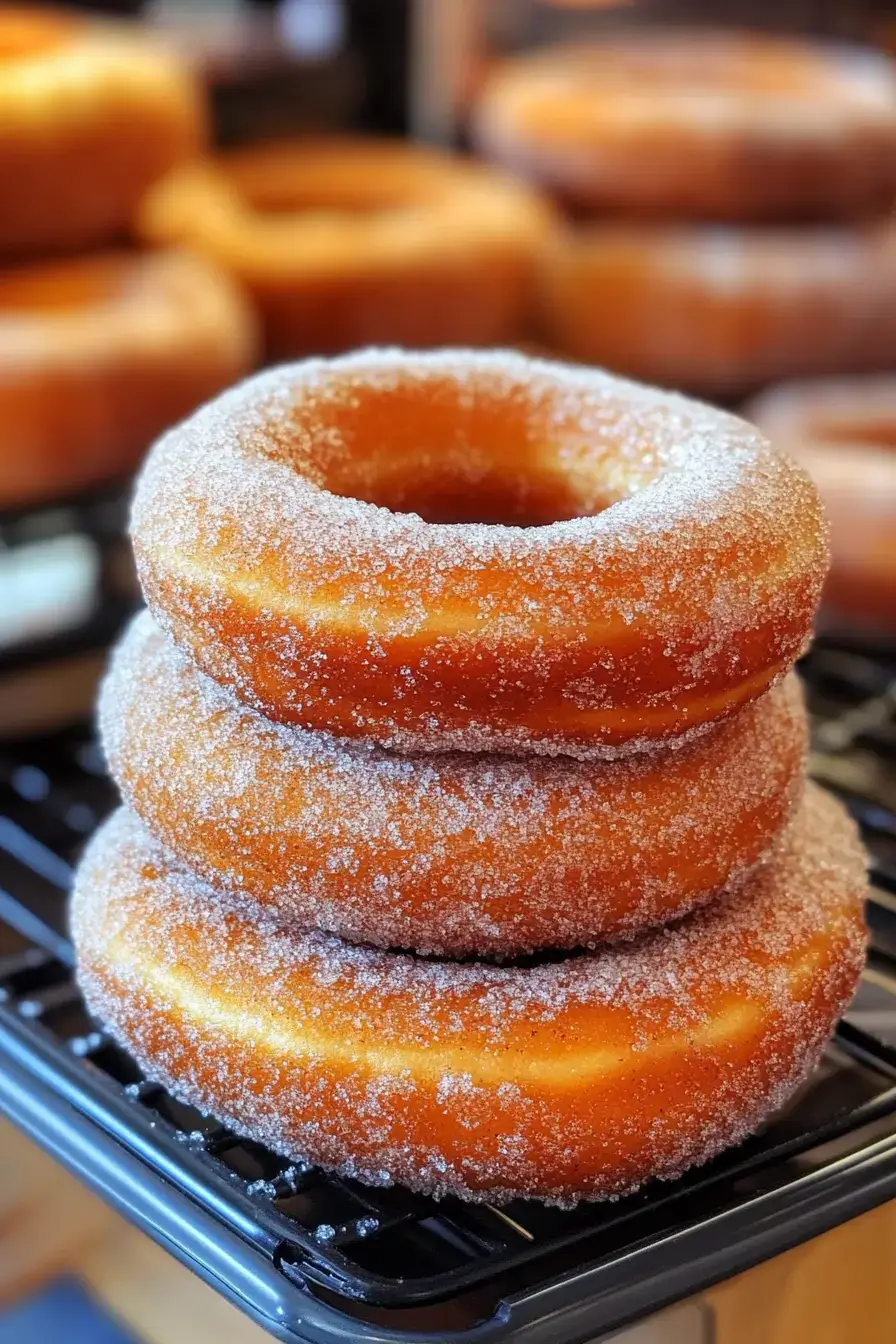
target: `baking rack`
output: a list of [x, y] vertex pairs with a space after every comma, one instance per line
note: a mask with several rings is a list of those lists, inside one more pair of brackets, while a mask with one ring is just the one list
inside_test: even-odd
[[64, 903], [72, 865], [87, 835], [115, 801], [90, 730], [71, 731], [0, 748], [0, 1110], [148, 1233], [281, 1340], [373, 1344], [484, 1344], [525, 1339], [526, 1344], [569, 1344], [590, 1340], [797, 1244], [896, 1195], [896, 655], [822, 641], [803, 666], [815, 723], [813, 773], [841, 796], [862, 827], [874, 869], [869, 911], [872, 945], [863, 986], [815, 1074], [785, 1112], [744, 1145], [674, 1183], [654, 1184], [628, 1199], [564, 1211], [522, 1201], [501, 1209], [418, 1197], [398, 1187], [372, 1190], [309, 1166], [290, 1164], [178, 1101], [149, 1080], [87, 1015], [74, 982]]

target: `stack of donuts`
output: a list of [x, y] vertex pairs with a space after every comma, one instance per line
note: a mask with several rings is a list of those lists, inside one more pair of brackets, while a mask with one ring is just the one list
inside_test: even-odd
[[652, 1177], [671, 1178], [743, 1138], [786, 1100], [812, 1067], [855, 988], [863, 958], [864, 856], [842, 807], [803, 780], [807, 720], [792, 665], [806, 641], [826, 566], [826, 533], [816, 492], [803, 472], [736, 417], [600, 373], [503, 353], [375, 351], [284, 367], [251, 380], [206, 407], [157, 443], [139, 481], [131, 529], [147, 606], [116, 652], [101, 697], [102, 740], [125, 803], [88, 846], [77, 877], [72, 916], [80, 980], [90, 1007], [153, 1080], [274, 1150], [368, 1182], [472, 1199], [529, 1196], [562, 1203], [625, 1194]]
[[158, 178], [197, 152], [205, 139], [205, 113], [198, 83], [175, 55], [157, 46], [144, 29], [94, 20], [62, 10], [0, 7], [0, 510], [59, 500], [129, 473], [154, 437], [252, 365], [255, 343], [254, 323], [247, 304], [230, 279], [210, 262], [171, 249], [151, 255], [124, 248], [140, 199]]
[[755, 33], [646, 29], [511, 60], [491, 74], [476, 110], [472, 135], [483, 152], [551, 190], [568, 210], [569, 224], [554, 236], [541, 265], [541, 340], [572, 357], [655, 382], [724, 398], [736, 398], [775, 379], [887, 369], [896, 358], [896, 239], [889, 216], [896, 192], [896, 76], [889, 58], [870, 51]]

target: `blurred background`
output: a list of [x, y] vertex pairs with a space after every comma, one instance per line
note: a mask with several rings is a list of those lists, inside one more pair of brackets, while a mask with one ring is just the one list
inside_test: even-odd
[[[500, 345], [598, 366], [715, 401], [752, 419], [815, 474], [832, 514], [834, 563], [821, 622], [828, 641], [821, 692], [869, 715], [875, 749], [821, 768], [835, 785], [870, 769], [880, 798], [894, 806], [896, 563], [896, 5], [872, 0], [633, 0], [626, 5], [550, 0], [109, 0], [109, 4], [0, 7], [0, 781], [0, 824], [51, 794], [72, 844], [91, 829], [108, 800], [87, 728], [107, 649], [138, 601], [125, 529], [131, 480], [151, 442], [217, 391], [266, 363], [379, 343]], [[262, 1336], [198, 1283], [166, 1278], [165, 1255], [109, 1223], [112, 1215], [9, 1130], [0, 1127], [0, 1308], [0, 1344], [58, 1339], [249, 1340]], [[763, 1290], [754, 1282], [715, 1295], [722, 1344], [896, 1339], [892, 1218], [853, 1240], [848, 1297], [864, 1282], [860, 1333], [840, 1333], [836, 1303], [819, 1307], [815, 1285], [843, 1248], [768, 1271], [769, 1293], [787, 1293], [787, 1330], [751, 1324]], [[709, 1340], [703, 1310], [646, 1327], [632, 1341]], [[65, 789], [74, 756], [91, 789]], [[51, 1219], [38, 1193], [53, 1188]]]
[[[889, 226], [896, 181], [893, 77], [888, 49], [896, 40], [896, 6], [859, 1], [594, 4], [524, 0], [111, 1], [52, 13], [33, 7], [0, 12], [0, 190], [7, 226], [0, 241], [0, 732], [30, 732], [87, 712], [104, 650], [135, 599], [127, 548], [121, 541], [129, 478], [151, 440], [215, 390], [268, 361], [374, 343], [511, 345], [598, 365], [745, 409], [808, 458], [833, 505], [838, 560], [826, 614], [854, 632], [885, 633], [895, 617], [891, 454], [896, 428], [887, 379], [896, 364], [896, 235]], [[510, 291], [488, 298], [482, 283], [455, 288], [463, 256], [439, 279], [407, 259], [404, 277], [377, 275], [377, 249], [392, 220], [422, 232], [438, 255], [439, 212], [427, 201], [452, 187], [432, 166], [348, 159], [300, 143], [320, 135], [424, 143], [448, 155], [478, 155], [483, 176], [512, 173], [550, 215], [550, 226], [493, 239], [496, 270], [512, 255]], [[55, 63], [93, 68], [89, 32], [113, 26], [126, 43], [163, 48], [176, 68], [145, 89], [146, 106], [99, 102], [79, 135], [16, 120], [32, 74], [51, 88]], [[817, 410], [818, 387], [753, 399], [782, 381], [849, 379], [833, 417]], [[703, 108], [702, 138], [659, 134], [664, 102]], [[125, 160], [139, 165], [95, 222], [83, 203], [102, 196]], [[871, 374], [876, 409], [868, 424], [851, 422], [849, 408], [868, 399]], [[746, 52], [745, 27], [786, 45]], [[474, 201], [465, 220], [470, 255], [476, 260]], [[804, 154], [806, 142], [828, 135], [830, 153]], [[587, 157], [605, 166], [604, 180], [590, 180]], [[116, 143], [110, 148], [101, 118], [114, 119]]]

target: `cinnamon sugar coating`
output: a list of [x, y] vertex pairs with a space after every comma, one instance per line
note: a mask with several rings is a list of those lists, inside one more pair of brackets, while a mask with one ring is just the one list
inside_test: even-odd
[[119, 811], [92, 840], [79, 871], [73, 902], [73, 929], [86, 1001], [148, 1073], [182, 1098], [293, 1159], [308, 1159], [371, 1183], [399, 1182], [424, 1192], [501, 1200], [523, 1195], [561, 1202], [621, 1195], [651, 1177], [671, 1178], [743, 1138], [784, 1101], [817, 1060], [830, 1031], [854, 991], [863, 959], [864, 858], [852, 823], [838, 803], [813, 786], [777, 851], [741, 889], [670, 927], [600, 951], [527, 966], [451, 963], [353, 946], [321, 933], [291, 933], [178, 867], [132, 815]]
[[580, 947], [672, 919], [739, 881], [771, 846], [802, 794], [807, 719], [795, 676], [689, 746], [603, 763], [454, 754], [401, 757], [369, 744], [268, 722], [194, 668], [144, 613], [133, 625], [115, 655], [100, 700], [101, 731], [110, 766], [128, 804], [180, 860], [208, 880], [245, 893], [289, 926], [318, 928], [355, 941], [443, 954], [509, 957], [543, 947]]
[[[272, 719], [374, 741], [400, 751], [493, 751], [603, 758], [696, 734], [759, 696], [788, 670], [807, 637], [827, 561], [826, 535], [817, 495], [806, 475], [740, 419], [695, 402], [608, 376], [505, 352], [442, 351], [428, 354], [384, 350], [284, 367], [244, 383], [172, 431], [156, 445], [140, 479], [133, 515], [134, 542], [143, 589], [157, 620], [208, 674]], [[462, 505], [472, 497], [484, 522], [463, 521]]]

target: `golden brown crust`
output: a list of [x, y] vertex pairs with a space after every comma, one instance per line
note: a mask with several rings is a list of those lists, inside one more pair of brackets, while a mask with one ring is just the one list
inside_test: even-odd
[[747, 409], [747, 415], [807, 469], [821, 492], [832, 529], [832, 566], [824, 590], [825, 605], [835, 621], [854, 620], [882, 630], [896, 628], [896, 379], [883, 376], [781, 385], [758, 398]]
[[178, 869], [130, 815], [119, 812], [90, 844], [78, 876], [72, 913], [79, 972], [88, 1004], [152, 1077], [194, 1105], [294, 1159], [310, 1159], [371, 1182], [397, 1181], [426, 1192], [503, 1200], [521, 1194], [562, 1201], [624, 1194], [652, 1176], [671, 1178], [745, 1136], [783, 1102], [816, 1061], [839, 1014], [853, 993], [863, 958], [864, 861], [852, 824], [839, 804], [813, 788], [780, 849], [741, 892], [705, 908], [673, 927], [599, 952], [526, 968], [438, 962], [344, 944], [328, 936], [285, 932]]
[[144, 192], [158, 177], [199, 150], [204, 140], [204, 113], [199, 85], [173, 54], [156, 46], [145, 31], [130, 32], [123, 26], [80, 20], [66, 14], [0, 8], [0, 60], [3, 66], [0, 99], [0, 256], [13, 257], [88, 247], [115, 239], [125, 231]]
[[539, 275], [540, 328], [543, 340], [570, 357], [648, 381], [713, 396], [738, 396], [778, 378], [887, 367], [896, 360], [896, 236], [890, 224], [851, 231], [827, 227], [758, 230], [668, 225], [581, 224], [557, 232], [543, 252]]
[[802, 794], [807, 719], [795, 677], [721, 727], [678, 751], [601, 764], [472, 756], [397, 757], [318, 733], [276, 727], [223, 692], [172, 646], [144, 614], [133, 626], [115, 656], [100, 698], [102, 740], [110, 768], [128, 803], [178, 858], [206, 879], [246, 893], [291, 926], [325, 930], [354, 941], [449, 955], [510, 957], [542, 947], [580, 947], [673, 919], [742, 879], [776, 839]]
[[889, 62], [872, 52], [769, 35], [657, 29], [607, 37], [599, 42], [550, 50], [508, 61], [491, 74], [474, 115], [474, 138], [484, 152], [592, 212], [679, 220], [742, 221], [843, 218], [879, 214], [891, 204], [896, 184], [896, 82]]
[[60, 497], [120, 476], [133, 469], [155, 436], [251, 367], [255, 346], [254, 323], [245, 303], [230, 281], [203, 260], [179, 253], [136, 254], [108, 253], [75, 260], [30, 265], [0, 274], [0, 421], [4, 427], [0, 449], [0, 507], [18, 506]]
[[514, 339], [527, 324], [536, 254], [552, 223], [549, 209], [531, 190], [482, 165], [432, 150], [390, 141], [341, 139], [306, 140], [236, 152], [215, 161], [184, 168], [151, 192], [141, 211], [140, 230], [149, 242], [185, 244], [208, 255], [236, 276], [251, 294], [263, 318], [269, 353], [277, 358], [340, 351], [375, 342], [421, 347], [445, 344], [490, 345]]
[[[808, 633], [826, 565], [826, 534], [816, 493], [805, 475], [744, 423], [719, 411], [589, 370], [530, 360], [513, 353], [370, 351], [332, 361], [311, 361], [264, 374], [208, 407], [157, 444], [138, 484], [132, 526], [141, 584], [158, 621], [207, 673], [271, 718], [408, 751], [496, 751], [606, 757], [699, 732], [761, 694], [788, 671]], [[488, 522], [460, 522], [472, 507]]]

